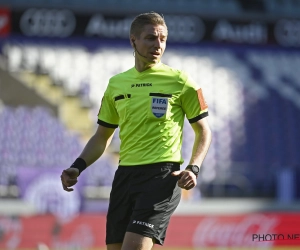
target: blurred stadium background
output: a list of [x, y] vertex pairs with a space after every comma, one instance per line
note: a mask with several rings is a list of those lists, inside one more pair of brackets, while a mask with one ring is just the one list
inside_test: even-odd
[[[103, 93], [111, 76], [133, 66], [134, 60], [128, 38], [129, 25], [135, 15], [152, 10], [164, 14], [169, 30], [168, 46], [163, 59], [164, 63], [189, 72], [196, 81], [203, 86], [210, 111], [209, 121], [213, 132], [213, 140], [210, 150], [202, 167], [198, 187], [189, 192], [183, 192], [182, 201], [171, 221], [164, 249], [300, 249], [300, 36], [300, 0], [123, 0], [0, 0], [0, 249], [104, 249], [105, 220], [111, 183], [117, 165], [119, 140], [117, 132], [107, 153], [83, 173], [73, 193], [63, 192], [60, 182], [60, 172], [72, 163], [96, 128], [97, 115]], [[191, 152], [193, 133], [187, 122], [184, 131], [183, 155], [187, 162]]]

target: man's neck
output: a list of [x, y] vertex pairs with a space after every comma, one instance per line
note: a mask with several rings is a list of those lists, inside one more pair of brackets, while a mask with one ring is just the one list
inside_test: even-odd
[[135, 63], [135, 67], [138, 72], [142, 72], [150, 68], [151, 68], [157, 64], [158, 62], [157, 63], [153, 62], [149, 63], [150, 62], [145, 62], [141, 61], [136, 58]]

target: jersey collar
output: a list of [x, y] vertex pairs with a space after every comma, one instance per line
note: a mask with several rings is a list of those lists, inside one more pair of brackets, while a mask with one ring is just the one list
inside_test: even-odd
[[135, 67], [133, 67], [133, 71], [136, 76], [144, 76], [142, 75], [147, 74], [151, 72], [155, 72], [162, 64], [162, 62], [159, 62], [152, 67], [145, 70], [141, 72], [137, 71]]

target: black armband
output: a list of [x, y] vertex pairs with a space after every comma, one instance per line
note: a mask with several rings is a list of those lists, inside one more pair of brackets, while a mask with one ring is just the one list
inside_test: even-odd
[[79, 171], [79, 175], [80, 175], [82, 171], [86, 169], [87, 165], [85, 161], [81, 158], [77, 158], [71, 166], [71, 168], [77, 168]]

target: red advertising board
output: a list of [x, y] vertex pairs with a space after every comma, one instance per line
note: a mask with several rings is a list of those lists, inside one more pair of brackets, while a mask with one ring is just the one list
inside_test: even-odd
[[173, 216], [167, 236], [166, 244], [174, 246], [188, 246], [202, 249], [202, 247], [236, 247], [238, 250], [244, 247], [263, 248], [271, 248], [275, 246], [299, 246], [300, 250], [300, 214], [278, 213], [268, 213], [264, 214], [258, 213], [253, 214], [248, 214], [232, 216]]
[[0, 7], [0, 37], [4, 37], [9, 35], [11, 27], [10, 13], [9, 9], [3, 8]]
[[[300, 213], [256, 213], [252, 214], [215, 216], [173, 216], [171, 220], [165, 244], [165, 249], [220, 249], [241, 249], [245, 248], [250, 249], [300, 249]], [[104, 249], [105, 245], [105, 225], [106, 219], [104, 214], [81, 214], [67, 221], [58, 221], [53, 215], [45, 215], [25, 217], [0, 217], [0, 229], [1, 233], [0, 242], [0, 249], [35, 249], [38, 244], [44, 244], [53, 249], [60, 249], [74, 247], [86, 249]]]

